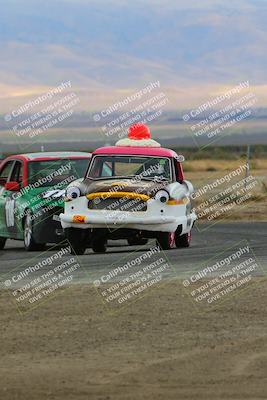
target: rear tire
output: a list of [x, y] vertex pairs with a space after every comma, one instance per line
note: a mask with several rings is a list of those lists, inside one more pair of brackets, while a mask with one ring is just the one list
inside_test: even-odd
[[159, 232], [158, 234], [157, 241], [158, 245], [164, 250], [169, 250], [174, 248], [175, 246], [175, 232]]
[[191, 242], [192, 237], [192, 233], [191, 231], [187, 233], [180, 236], [179, 237], [176, 233], [175, 237], [175, 241], [177, 248], [185, 248], [189, 247]]
[[71, 248], [70, 254], [74, 255], [83, 255], [85, 252], [87, 247], [86, 243], [86, 230], [82, 229], [70, 228], [68, 228], [64, 231], [66, 239], [69, 241]]
[[36, 242], [33, 235], [33, 227], [34, 225], [31, 211], [27, 210], [26, 216], [24, 222], [24, 235], [23, 233], [24, 239], [24, 247], [26, 251], [39, 251], [44, 250], [46, 245], [44, 244], [36, 243]]
[[6, 242], [7, 238], [1, 237], [0, 238], [0, 250], [4, 249]]

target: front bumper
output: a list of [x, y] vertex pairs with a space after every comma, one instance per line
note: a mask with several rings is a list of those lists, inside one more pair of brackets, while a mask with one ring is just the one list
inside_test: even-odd
[[60, 214], [61, 223], [63, 228], [79, 228], [83, 229], [100, 228], [116, 229], [123, 228], [153, 231], [174, 232], [180, 224], [183, 228], [182, 233], [187, 233], [192, 227], [197, 217], [194, 212], [188, 213], [186, 204], [172, 205], [163, 204], [153, 199], [147, 200], [147, 210], [139, 212], [129, 211], [91, 210], [88, 209], [88, 201], [85, 197], [81, 197], [73, 201], [66, 203], [64, 213]]

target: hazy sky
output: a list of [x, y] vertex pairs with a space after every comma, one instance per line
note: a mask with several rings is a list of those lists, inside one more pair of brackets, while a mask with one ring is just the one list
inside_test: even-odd
[[95, 109], [121, 97], [123, 93], [130, 93], [144, 86], [151, 81], [160, 80], [162, 86], [171, 99], [172, 108], [179, 108], [192, 105], [244, 80], [248, 79], [259, 97], [262, 104], [266, 103], [267, 53], [267, 0], [233, 0], [229, 2], [218, 0], [188, 0], [184, 1], [140, 0], [136, 1], [110, 0], [106, 1], [74, 0], [12, 0], [6, 1], [0, 0], [1, 7], [0, 22], [0, 41], [1, 47], [0, 70], [0, 113], [5, 111], [13, 105], [21, 103], [30, 96], [43, 92], [65, 80], [70, 80], [82, 99], [81, 107], [86, 110]]

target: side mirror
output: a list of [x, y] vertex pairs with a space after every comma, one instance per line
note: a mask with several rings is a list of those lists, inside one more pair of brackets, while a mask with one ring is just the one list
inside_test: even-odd
[[10, 181], [12, 182], [7, 182], [5, 185], [5, 189], [9, 191], [14, 191], [16, 192], [20, 190], [20, 186], [18, 182], [14, 181]]
[[175, 156], [176, 161], [180, 162], [180, 163], [185, 161], [185, 157], [182, 155], [179, 155]]

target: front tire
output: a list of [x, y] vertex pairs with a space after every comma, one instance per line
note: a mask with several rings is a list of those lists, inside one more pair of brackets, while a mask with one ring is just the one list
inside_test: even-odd
[[71, 249], [70, 253], [73, 255], [83, 255], [85, 252], [87, 247], [86, 242], [86, 230], [82, 229], [71, 228], [67, 228], [64, 232], [65, 232], [65, 236], [68, 241], [69, 241]]
[[34, 240], [33, 229], [34, 224], [33, 223], [33, 216], [29, 209], [27, 212], [24, 222], [24, 246], [26, 251], [40, 251], [44, 249], [45, 249], [45, 244], [39, 244]]
[[175, 242], [177, 247], [180, 248], [185, 248], [189, 247], [191, 242], [192, 237], [192, 233], [191, 231], [187, 233], [180, 236], [176, 235], [175, 236]]
[[159, 246], [164, 250], [169, 250], [174, 248], [175, 246], [175, 232], [159, 232], [158, 234], [157, 241]]
[[0, 250], [3, 250], [5, 246], [6, 242], [7, 239], [3, 237], [0, 237]]
[[107, 249], [107, 240], [103, 239], [99, 240], [93, 240], [92, 244], [92, 248], [95, 253], [105, 253]]

